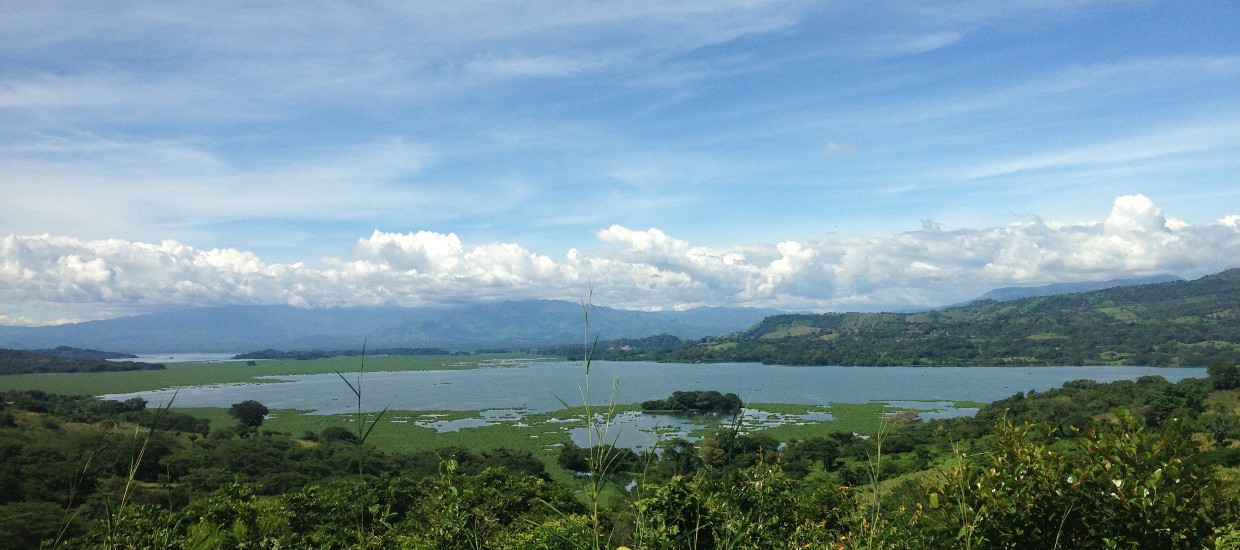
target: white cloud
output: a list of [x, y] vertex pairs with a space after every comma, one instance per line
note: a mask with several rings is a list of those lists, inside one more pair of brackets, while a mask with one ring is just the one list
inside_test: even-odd
[[593, 68], [655, 62], [742, 36], [788, 27], [797, 21], [793, 14], [806, 8], [782, 0], [726, 2], [520, 2], [494, 3], [380, 2], [357, 6], [315, 1], [257, 7], [245, 2], [222, 2], [207, 6], [189, 1], [89, 9], [52, 1], [8, 10], [0, 28], [0, 45], [13, 60], [55, 59], [60, 71], [9, 74], [0, 88], [0, 106], [21, 110], [90, 109], [96, 117], [138, 121], [155, 110], [174, 120], [215, 116], [239, 121], [269, 115], [273, 104], [286, 113], [303, 101], [398, 97], [404, 100], [438, 95], [451, 96], [463, 89], [499, 78], [539, 76], [560, 77]]
[[[255, 167], [228, 160], [197, 144], [158, 140], [116, 140], [87, 135], [45, 137], [18, 150], [0, 148], [0, 161], [7, 167], [0, 175], [0, 189], [7, 199], [0, 202], [0, 217], [10, 227], [55, 228], [93, 238], [146, 228], [156, 235], [172, 226], [226, 224], [240, 220], [355, 220], [417, 216], [430, 222], [461, 212], [483, 212], [491, 205], [518, 205], [523, 192], [519, 187], [491, 182], [472, 187], [446, 187], [420, 177], [423, 168], [434, 162], [435, 155], [428, 147], [402, 139], [388, 139], [337, 147], [310, 160], [282, 160]], [[107, 215], [83, 216], [81, 212], [101, 212]]]
[[1107, 234], [1117, 234], [1136, 231], [1149, 232], [1165, 232], [1169, 231], [1163, 211], [1159, 208], [1149, 199], [1142, 195], [1132, 195], [1117, 198], [1110, 214], [1104, 223]]
[[969, 169], [963, 176], [969, 178], [984, 178], [1031, 171], [1098, 166], [1110, 166], [1128, 164], [1177, 155], [1230, 148], [1240, 143], [1240, 120], [1233, 119], [1220, 122], [1194, 124], [1153, 132], [1136, 137], [1080, 146], [1075, 148], [989, 163]]
[[796, 241], [723, 249], [696, 246], [656, 229], [635, 230], [613, 225], [595, 235], [611, 248], [592, 256], [571, 249], [559, 260], [536, 254], [515, 243], [465, 244], [458, 235], [432, 232], [392, 233], [377, 231], [357, 241], [352, 259], [330, 261], [326, 269], [310, 269], [301, 264], [267, 263], [252, 253], [230, 249], [201, 250], [175, 241], [150, 243], [44, 235], [10, 236], [0, 240], [0, 323], [23, 324], [54, 321], [33, 316], [48, 305], [78, 305], [104, 312], [225, 304], [289, 304], [301, 306], [396, 305], [413, 306], [478, 299], [577, 298], [593, 283], [598, 304], [654, 310], [698, 305], [744, 305], [817, 310], [883, 309], [940, 305], [970, 298], [997, 286], [1089, 280], [1160, 273], [1196, 276], [1233, 267], [1240, 254], [1240, 216], [1229, 216], [1212, 225], [1169, 225], [1161, 209], [1144, 195], [1118, 196], [1109, 215], [1103, 222], [1049, 223], [1036, 220], [993, 228], [946, 230], [934, 228], [882, 237], [821, 241]]
[[875, 36], [853, 45], [847, 50], [848, 54], [860, 57], [884, 57], [917, 55], [952, 46], [960, 41], [963, 37], [961, 33], [956, 32], [916, 33], [907, 34]]
[[492, 77], [559, 76], [563, 76], [607, 65], [609, 61], [602, 59], [577, 59], [551, 55], [529, 56], [523, 54], [506, 57], [485, 57], [467, 63], [466, 68], [471, 72]]

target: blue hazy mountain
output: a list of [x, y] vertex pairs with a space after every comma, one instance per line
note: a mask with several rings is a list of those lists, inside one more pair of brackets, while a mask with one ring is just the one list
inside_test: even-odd
[[[312, 350], [359, 349], [364, 340], [372, 347], [438, 347], [451, 350], [504, 347], [516, 348], [580, 342], [583, 337], [582, 307], [577, 303], [553, 300], [527, 300], [428, 308], [369, 307], [308, 309], [289, 306], [227, 306], [189, 309], [47, 327], [0, 327], [0, 348], [33, 349], [67, 346], [139, 353], [187, 351], [240, 352], [266, 348]], [[684, 338], [724, 335], [747, 329], [778, 310], [753, 308], [700, 308], [683, 311], [644, 312], [593, 306], [590, 315], [590, 331], [604, 339], [641, 337], [664, 333]]]

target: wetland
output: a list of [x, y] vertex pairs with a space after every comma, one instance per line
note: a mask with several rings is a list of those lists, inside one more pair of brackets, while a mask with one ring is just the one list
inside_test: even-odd
[[[731, 418], [707, 415], [642, 414], [637, 404], [681, 390], [713, 390], [736, 393], [746, 404], [741, 419], [743, 430], [802, 436], [831, 431], [866, 431], [886, 414], [912, 409], [925, 419], [972, 415], [979, 405], [1027, 391], [1045, 391], [1080, 378], [1104, 383], [1158, 375], [1172, 382], [1206, 375], [1201, 368], [1114, 367], [800, 367], [750, 363], [676, 364], [633, 361], [598, 361], [591, 364], [589, 402], [597, 426], [609, 405], [614, 405], [606, 438], [621, 447], [644, 449], [673, 438], [696, 440]], [[523, 441], [522, 447], [554, 447], [569, 442], [585, 446], [591, 438], [585, 427], [584, 371], [580, 362], [509, 356], [480, 356], [465, 358], [367, 358], [363, 379], [363, 412], [389, 411], [375, 436], [379, 445], [398, 450], [430, 448], [448, 442], [481, 449], [498, 441]], [[140, 396], [152, 406], [162, 406], [172, 400], [174, 407], [208, 411], [246, 400], [260, 401], [274, 411], [268, 426], [292, 433], [350, 421], [346, 414], [356, 412], [357, 402], [335, 371], [356, 382], [357, 357], [306, 361], [260, 361], [250, 367], [242, 363], [170, 364], [169, 369], [216, 369], [222, 374], [218, 382], [103, 394], [104, 399], [125, 400]], [[124, 373], [131, 378], [154, 377], [146, 373]]]

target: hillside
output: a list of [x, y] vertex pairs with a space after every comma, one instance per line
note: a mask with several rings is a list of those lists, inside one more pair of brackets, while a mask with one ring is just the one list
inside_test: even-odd
[[1115, 279], [1103, 281], [1064, 283], [1057, 283], [1046, 285], [1027, 287], [1005, 287], [992, 290], [977, 298], [981, 300], [994, 300], [1000, 302], [1010, 301], [1023, 298], [1085, 292], [1121, 287], [1182, 281], [1182, 278], [1171, 275], [1157, 275], [1147, 277]]
[[1073, 365], [1120, 364], [1161, 366], [1174, 365], [1205, 365], [1217, 360], [1234, 361], [1240, 359], [1240, 268], [1192, 281], [1169, 282], [998, 302], [991, 299], [922, 313], [839, 313], [772, 316], [734, 337], [703, 340], [679, 347], [645, 354], [638, 358], [682, 362], [752, 362], [805, 365]]
[[[580, 303], [552, 300], [526, 300], [432, 308], [371, 307], [306, 309], [287, 306], [230, 306], [182, 310], [115, 319], [45, 327], [0, 327], [0, 347], [31, 349], [64, 346], [129, 351], [134, 353], [193, 351], [234, 352], [268, 348], [304, 350], [355, 349], [365, 340], [373, 347], [437, 347], [453, 351], [503, 347], [520, 348], [571, 343], [581, 341], [582, 316]], [[591, 311], [591, 329], [611, 338], [640, 337], [665, 333], [693, 339], [742, 331], [778, 310], [749, 308], [703, 308], [685, 311], [654, 312], [632, 311], [596, 306]]]

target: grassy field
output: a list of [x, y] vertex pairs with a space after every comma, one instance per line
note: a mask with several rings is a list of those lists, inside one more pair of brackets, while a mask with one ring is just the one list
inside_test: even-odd
[[760, 430], [765, 434], [782, 441], [824, 436], [833, 432], [850, 432], [864, 434], [872, 434], [877, 431], [885, 414], [894, 411], [883, 403], [874, 402], [859, 404], [833, 403], [825, 407], [781, 404], [761, 404], [749, 405], [753, 409], [787, 415], [802, 415], [810, 413], [825, 412], [832, 416], [832, 420], [826, 421], [794, 422], [785, 423], [772, 428]]
[[[362, 361], [359, 357], [336, 357], [316, 360], [262, 360], [251, 366], [244, 361], [212, 363], [169, 363], [165, 370], [153, 370], [99, 373], [31, 374], [0, 376], [0, 390], [25, 390], [34, 389], [63, 394], [94, 395], [137, 392], [187, 386], [235, 383], [256, 383], [265, 382], [258, 376], [328, 374], [339, 372], [347, 374], [357, 371]], [[508, 359], [529, 358], [534, 356], [508, 354], [465, 356], [369, 356], [364, 359], [367, 372], [386, 371], [414, 371], [476, 368], [490, 362]]]

